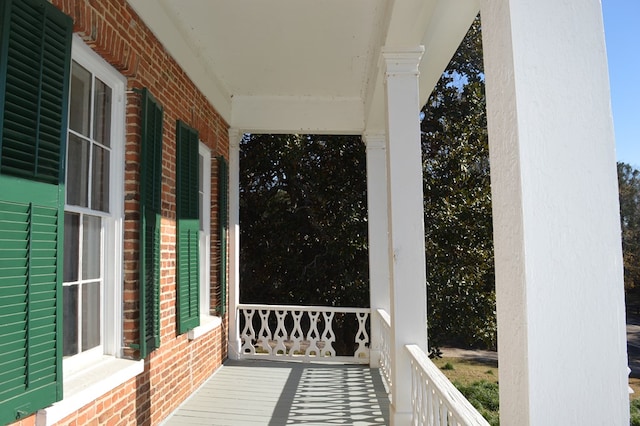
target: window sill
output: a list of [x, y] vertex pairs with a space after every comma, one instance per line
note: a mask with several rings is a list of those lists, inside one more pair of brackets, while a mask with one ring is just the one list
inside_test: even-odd
[[63, 382], [64, 399], [48, 407], [37, 412], [36, 421], [36, 426], [50, 426], [69, 415], [140, 374], [144, 372], [144, 360], [136, 361], [116, 358], [109, 356], [104, 356], [91, 367], [71, 376]]
[[222, 325], [222, 319], [218, 316], [202, 316], [200, 319], [201, 325], [193, 329], [188, 332], [188, 340], [194, 340], [202, 336], [218, 327]]

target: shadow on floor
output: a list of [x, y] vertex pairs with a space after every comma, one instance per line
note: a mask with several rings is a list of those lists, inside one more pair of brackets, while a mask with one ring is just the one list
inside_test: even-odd
[[344, 424], [349, 425], [389, 425], [389, 401], [378, 370], [356, 365], [291, 363], [260, 361], [228, 361], [166, 421], [164, 425], [263, 425], [276, 426], [300, 424], [314, 425]]

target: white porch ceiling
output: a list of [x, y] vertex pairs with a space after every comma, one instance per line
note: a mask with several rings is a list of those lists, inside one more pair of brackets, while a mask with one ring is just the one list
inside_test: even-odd
[[421, 98], [424, 103], [478, 10], [477, 0], [154, 0], [128, 0], [131, 5], [230, 125], [245, 131], [271, 133], [345, 133], [380, 132], [384, 130], [384, 96], [382, 78], [379, 68], [381, 48], [403, 48], [424, 45], [426, 50], [421, 65]]

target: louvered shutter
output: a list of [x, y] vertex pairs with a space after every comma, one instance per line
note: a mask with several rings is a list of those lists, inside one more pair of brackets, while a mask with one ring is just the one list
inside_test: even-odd
[[217, 310], [220, 315], [224, 315], [226, 311], [227, 268], [228, 220], [228, 201], [229, 179], [228, 164], [225, 158], [221, 156], [218, 159], [218, 194], [219, 218], [218, 222], [219, 232], [219, 245], [220, 261], [218, 273], [219, 293], [219, 299], [217, 302]]
[[140, 192], [140, 216], [141, 220], [140, 237], [140, 353], [141, 359], [160, 346], [160, 247], [161, 207], [163, 109], [145, 88], [142, 92], [142, 134]]
[[199, 325], [199, 255], [198, 251], [199, 219], [199, 212], [198, 181], [199, 177], [198, 144], [198, 132], [179, 120], [177, 126], [177, 188], [176, 192], [177, 200], [177, 257], [178, 281], [177, 304], [178, 332], [183, 333]]
[[0, 88], [0, 195], [0, 424], [11, 422], [24, 417], [62, 398], [62, 251], [63, 241], [64, 173], [72, 20], [44, 0], [6, 0], [0, 3]]

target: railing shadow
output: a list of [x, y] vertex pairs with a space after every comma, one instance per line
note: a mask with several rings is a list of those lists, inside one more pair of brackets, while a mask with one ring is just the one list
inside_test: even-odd
[[292, 369], [275, 409], [269, 425], [274, 426], [297, 424], [342, 424], [385, 425], [389, 424], [389, 405], [382, 381], [377, 370], [371, 370], [363, 366], [343, 365], [297, 364]]
[[[224, 369], [242, 369], [246, 375], [248, 369], [255, 369], [254, 380], [271, 389], [274, 393], [279, 391], [270, 419], [264, 419], [264, 424], [275, 426], [302, 424], [338, 424], [389, 425], [389, 403], [385, 389], [378, 370], [359, 365], [279, 362], [269, 361], [240, 361], [226, 360]], [[267, 370], [280, 370], [287, 376], [284, 382], [272, 387], [267, 382], [273, 373], [263, 373]], [[251, 400], [251, 393], [257, 391], [237, 381], [236, 387], [246, 389], [248, 402]], [[280, 378], [282, 373], [276, 373]], [[249, 404], [246, 409], [251, 409]]]

